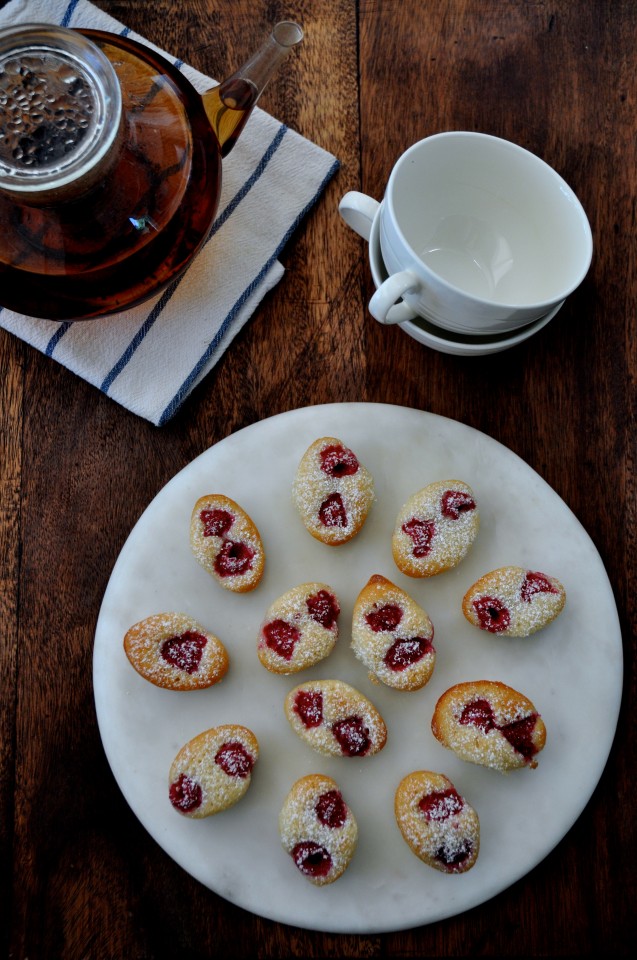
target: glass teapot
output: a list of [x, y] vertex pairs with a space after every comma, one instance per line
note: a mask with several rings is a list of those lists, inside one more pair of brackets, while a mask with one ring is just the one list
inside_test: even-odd
[[46, 24], [25, 24], [0, 31], [0, 305], [30, 316], [61, 320], [92, 319], [127, 309], [159, 292], [184, 271], [208, 236], [218, 205], [221, 186], [221, 161], [233, 147], [263, 89], [285, 55], [303, 39], [302, 28], [291, 22], [280, 22], [257, 53], [223, 83], [200, 95], [177, 69], [157, 53], [129, 38], [101, 31], [69, 29]]

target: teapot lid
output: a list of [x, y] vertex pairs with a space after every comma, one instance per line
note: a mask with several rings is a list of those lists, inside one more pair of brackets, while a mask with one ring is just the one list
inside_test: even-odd
[[87, 38], [73, 30], [50, 24], [32, 23], [18, 25], [0, 30], [0, 188], [25, 197], [46, 193], [75, 182], [97, 167], [108, 154], [119, 129], [122, 107], [121, 91], [115, 70], [105, 54]]

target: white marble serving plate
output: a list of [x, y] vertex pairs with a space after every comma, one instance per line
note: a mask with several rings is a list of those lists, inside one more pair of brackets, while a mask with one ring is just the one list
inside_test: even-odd
[[[215, 893], [258, 915], [297, 926], [333, 932], [372, 933], [408, 928], [453, 916], [497, 895], [548, 855], [580, 815], [602, 774], [616, 729], [622, 686], [622, 643], [613, 595], [603, 564], [586, 531], [558, 495], [523, 460], [491, 438], [460, 423], [416, 410], [380, 404], [351, 403], [316, 406], [288, 412], [243, 429], [207, 450], [173, 478], [148, 506], [124, 545], [105, 594], [94, 639], [94, 685], [98, 722], [106, 754], [122, 793], [141, 822], [169, 856]], [[502, 680], [530, 698], [543, 716], [549, 735], [536, 770], [524, 769], [506, 776], [459, 760], [434, 739], [429, 725], [438, 696], [455, 682], [481, 679]], [[430, 684], [416, 693], [403, 693], [373, 685], [349, 649], [352, 608], [359, 591], [373, 573], [383, 574], [407, 590], [428, 612], [435, 626], [436, 666]], [[390, 543], [395, 516], [405, 500], [420, 487], [438, 479], [463, 479], [474, 488], [481, 514], [481, 531], [468, 557], [453, 571], [422, 582], [404, 577], [393, 564]], [[480, 814], [482, 846], [476, 866], [462, 876], [444, 876], [421, 863], [404, 843], [393, 818], [394, 791], [402, 776], [421, 768], [445, 773]], [[310, 538], [291, 503], [290, 488], [299, 460], [313, 439], [338, 436], [374, 474], [377, 498], [365, 527], [351, 543], [332, 549]], [[359, 823], [359, 845], [347, 873], [330, 887], [316, 888], [303, 878], [278, 843], [278, 811], [294, 780], [313, 771], [334, 776]], [[181, 745], [212, 725], [235, 722], [252, 728], [262, 749], [247, 796], [231, 809], [206, 820], [189, 820], [173, 810], [168, 799], [168, 768]], [[188, 612], [215, 632], [227, 646], [232, 664], [224, 682], [205, 691], [179, 693], [156, 688], [133, 671], [121, 644], [127, 627], [146, 616], [168, 610]], [[380, 755], [359, 759], [323, 759], [295, 736], [283, 714], [283, 698], [301, 679], [342, 678], [371, 698], [386, 720], [389, 740]], [[256, 658], [256, 634], [268, 604], [291, 587], [309, 580], [326, 581], [341, 600], [341, 637], [330, 658], [302, 674], [286, 678], [268, 673]], [[513, 640], [482, 633], [466, 622], [459, 607], [464, 591], [483, 573], [507, 563], [539, 569], [563, 581], [568, 595], [565, 610], [555, 622], [531, 638]], [[194, 503], [203, 493], [227, 493], [247, 510], [261, 531], [267, 555], [265, 577], [253, 593], [238, 596], [221, 589], [194, 559], [189, 545], [189, 520]]]

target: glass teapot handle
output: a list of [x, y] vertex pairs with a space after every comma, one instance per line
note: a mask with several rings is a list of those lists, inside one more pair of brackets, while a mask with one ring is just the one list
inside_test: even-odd
[[238, 138], [251, 112], [275, 71], [288, 53], [303, 40], [303, 29], [292, 21], [283, 21], [276, 24], [267, 40], [255, 54], [238, 70], [216, 87], [204, 93], [202, 98], [205, 111], [219, 142], [222, 157], [227, 156]]

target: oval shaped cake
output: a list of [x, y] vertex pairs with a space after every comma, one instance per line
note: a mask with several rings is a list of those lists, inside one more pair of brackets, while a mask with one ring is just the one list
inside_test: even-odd
[[124, 649], [131, 664], [140, 675], [158, 687], [183, 691], [207, 688], [219, 682], [226, 674], [229, 662], [227, 652], [222, 642], [191, 617], [184, 614], [168, 612], [148, 617], [134, 625], [128, 630], [124, 638]]
[[253, 768], [259, 756], [258, 742], [252, 731], [242, 725], [228, 724], [212, 728], [196, 736], [182, 747], [172, 763], [169, 774], [169, 799], [174, 809], [183, 815], [192, 818], [204, 818], [218, 813], [237, 803], [246, 793], [251, 783]]
[[565, 589], [558, 580], [541, 572], [529, 570], [518, 566], [509, 566], [496, 569], [478, 579], [466, 593], [462, 602], [462, 610], [467, 620], [481, 630], [510, 637], [527, 637], [545, 627], [559, 615], [564, 607], [566, 599]]
[[357, 823], [336, 782], [330, 777], [320, 774], [310, 774], [296, 781], [285, 800], [279, 816], [279, 829], [282, 845], [292, 859], [300, 873], [313, 884], [320, 886], [334, 882], [345, 872], [355, 852], [358, 832]]
[[348, 542], [360, 531], [366, 520], [374, 499], [373, 479], [370, 473], [360, 462], [356, 454], [339, 439], [332, 437], [322, 437], [313, 442], [304, 454], [299, 464], [292, 486], [292, 497], [307, 530], [316, 539], [330, 546], [337, 546]]
[[444, 873], [455, 874], [463, 873], [472, 868], [478, 857], [480, 842], [480, 827], [478, 815], [468, 802], [460, 795], [451, 781], [444, 775], [428, 771], [417, 771], [407, 775], [400, 783], [395, 793], [395, 817], [403, 838], [416, 856], [429, 866]]
[[522, 767], [537, 768], [537, 754], [543, 749], [546, 739], [546, 729], [543, 721], [532, 702], [522, 694], [501, 682], [481, 680], [456, 684], [443, 693], [436, 705], [431, 724], [432, 732], [442, 745], [451, 750], [463, 760], [492, 768], [504, 774]]
[[473, 491], [463, 480], [446, 480], [432, 483], [411, 496], [401, 509], [397, 517], [392, 538], [392, 552], [395, 563], [403, 574], [416, 578], [433, 576], [457, 566], [467, 554], [477, 535], [479, 528], [479, 511]]
[[269, 608], [260, 629], [257, 644], [258, 657], [265, 668], [277, 674], [292, 674], [311, 666], [326, 658], [334, 647], [338, 637], [338, 620], [340, 613], [340, 604], [333, 589], [324, 583], [313, 582], [299, 585], [279, 597]]
[[190, 541], [195, 558], [224, 589], [240, 593], [253, 590], [262, 578], [265, 562], [264, 548], [258, 529], [246, 511], [233, 500], [221, 494], [211, 494], [199, 498], [192, 511], [190, 527]]
[[367, 698], [354, 688], [340, 680], [331, 679], [306, 682], [296, 687], [288, 693], [284, 705], [286, 716], [296, 734], [314, 750], [326, 756], [358, 758], [369, 757], [377, 753], [385, 746], [387, 735], [386, 725], [381, 715]]
[[434, 669], [436, 653], [433, 644], [433, 626], [426, 612], [403, 590], [381, 575], [372, 576], [357, 598], [353, 613], [351, 646], [355, 655], [370, 671], [370, 677], [396, 689], [413, 691], [422, 688], [430, 679]]

